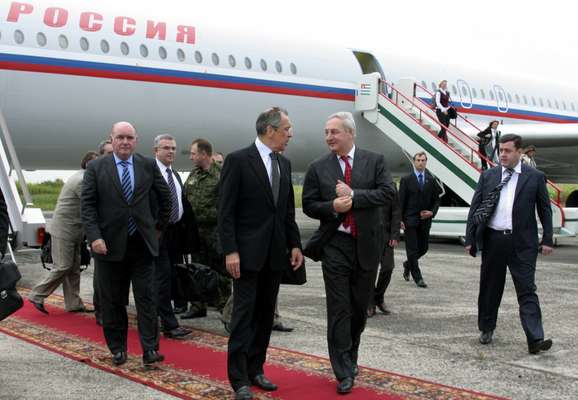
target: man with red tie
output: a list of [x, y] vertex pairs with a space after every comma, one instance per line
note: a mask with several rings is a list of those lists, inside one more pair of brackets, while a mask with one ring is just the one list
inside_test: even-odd
[[308, 216], [320, 220], [320, 227], [314, 237], [323, 237], [317, 245], [320, 249], [327, 301], [328, 334], [328, 345], [331, 364], [338, 381], [337, 392], [342, 394], [351, 392], [358, 371], [357, 362], [360, 338], [365, 326], [368, 306], [383, 249], [383, 219], [379, 210], [394, 197], [395, 189], [383, 155], [360, 149], [355, 146], [355, 122], [350, 112], [340, 112], [329, 116], [325, 128], [325, 137], [330, 153], [313, 162], [307, 170], [303, 188], [303, 210]]

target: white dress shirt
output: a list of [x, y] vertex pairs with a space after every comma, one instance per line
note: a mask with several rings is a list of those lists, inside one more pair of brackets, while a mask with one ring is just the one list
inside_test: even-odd
[[[351, 167], [352, 169], [353, 167], [355, 148], [355, 144], [347, 155], [348, 160]], [[341, 159], [341, 156], [337, 155], [336, 156], [338, 159], [340, 167], [344, 177], [345, 177], [345, 172], [346, 166], [345, 161]], [[350, 234], [351, 234], [351, 230], [350, 227], [344, 227], [342, 223], [337, 230]], [[351, 195], [353, 199], [353, 189]]]
[[272, 183], [272, 162], [270, 154], [274, 152], [257, 137], [255, 141], [255, 144], [264, 164], [267, 171], [268, 176], [270, 185]]
[[[512, 230], [513, 227], [512, 222], [512, 213], [515, 197], [515, 193], [519, 175], [521, 174], [521, 162], [520, 160], [514, 169], [514, 171], [511, 178], [507, 184], [501, 190], [498, 204], [497, 204], [496, 209], [493, 215], [490, 219], [488, 225], [491, 229], [498, 230]], [[506, 168], [502, 166], [502, 181], [507, 175]]]
[[[170, 169], [173, 176], [173, 180], [175, 185], [177, 195], [178, 203], [178, 207], [179, 209], [177, 222], [181, 219], [183, 214], [182, 193], [182, 189], [176, 176], [177, 172], [172, 169], [171, 166], [167, 166], [157, 159], [155, 159], [158, 167], [163, 177], [168, 185], [168, 177], [167, 168]], [[171, 202], [172, 200], [172, 193], [171, 195]]]

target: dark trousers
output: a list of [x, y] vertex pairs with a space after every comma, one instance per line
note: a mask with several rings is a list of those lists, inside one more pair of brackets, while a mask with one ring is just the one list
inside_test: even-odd
[[104, 335], [109, 349], [112, 353], [127, 350], [128, 318], [126, 308], [126, 297], [131, 281], [137, 310], [138, 331], [143, 352], [156, 349], [157, 323], [157, 317], [154, 299], [153, 286], [154, 268], [153, 259], [143, 239], [138, 232], [128, 238], [126, 253], [123, 260], [118, 262], [95, 260], [98, 271], [98, 284], [100, 296]]
[[173, 246], [176, 241], [175, 233], [176, 231], [173, 224], [164, 231], [159, 244], [159, 255], [154, 258], [155, 266], [155, 283], [154, 290], [158, 316], [160, 317], [162, 329], [166, 331], [177, 328], [179, 324], [175, 316], [171, 302], [172, 282], [176, 273], [175, 263], [176, 251]]
[[251, 385], [250, 380], [256, 376], [264, 373], [263, 368], [266, 358], [266, 352], [269, 344], [273, 323], [276, 299], [278, 294], [281, 276], [281, 271], [272, 271], [268, 262], [259, 272], [242, 270], [240, 278], [233, 281], [234, 296], [233, 301], [233, 310], [231, 324], [231, 331], [228, 344], [228, 376], [234, 391], [245, 385]]
[[539, 300], [536, 293], [535, 276], [535, 258], [530, 262], [519, 258], [515, 252], [513, 237], [487, 228], [484, 234], [484, 247], [482, 253], [482, 258], [479, 295], [478, 302], [478, 326], [481, 331], [487, 331], [494, 330], [496, 326], [498, 311], [503, 294], [506, 276], [506, 268], [509, 268], [514, 284], [517, 296], [521, 321], [528, 343], [544, 338]]
[[482, 170], [486, 170], [488, 169], [488, 165], [486, 160], [487, 156], [485, 148], [485, 145], [479, 145], [478, 150], [478, 151], [483, 157], [482, 159], [481, 157], [481, 162]]
[[100, 295], [98, 281], [99, 283], [98, 273], [98, 269], [96, 266], [96, 261], [94, 261], [93, 282], [93, 302], [95, 313], [95, 319], [98, 321], [102, 321], [102, 315]]
[[394, 266], [394, 249], [387, 244], [384, 253], [381, 259], [381, 265], [380, 270], [378, 274], [377, 283], [374, 291], [373, 300], [373, 305], [380, 304], [384, 302], [384, 296], [387, 289], [390, 283]]
[[327, 315], [327, 335], [329, 354], [333, 370], [338, 380], [353, 376], [352, 369], [357, 364], [358, 352], [361, 335], [365, 327], [367, 316], [367, 311], [376, 277], [377, 269], [365, 270], [358, 263], [355, 239], [346, 233], [337, 232], [325, 247], [322, 262], [322, 267], [326, 293]]
[[436, 115], [441, 125], [443, 125], [440, 130], [438, 134], [438, 137], [442, 139], [443, 141], [447, 143], [448, 141], [446, 130], [443, 126], [449, 127], [450, 120], [448, 114], [446, 113], [444, 114], [441, 110], [437, 109], [436, 110]]
[[420, 222], [418, 226], [414, 227], [410, 227], [406, 226], [404, 231], [405, 237], [405, 243], [407, 259], [407, 264], [411, 273], [412, 277], [416, 282], [423, 278], [419, 266], [419, 259], [427, 253], [429, 246], [429, 234], [431, 227], [431, 219], [425, 222]]

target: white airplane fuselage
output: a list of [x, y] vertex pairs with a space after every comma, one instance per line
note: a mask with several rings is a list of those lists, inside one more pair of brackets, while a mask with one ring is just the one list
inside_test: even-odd
[[[294, 125], [294, 134], [287, 151], [295, 171], [304, 171], [308, 163], [326, 152], [323, 130], [327, 116], [338, 111], [354, 111], [355, 87], [366, 67], [350, 49], [319, 47], [306, 44], [272, 42], [266, 37], [245, 37], [190, 22], [134, 17], [89, 3], [59, 0], [50, 4], [41, 1], [3, 2], [0, 6], [0, 103], [23, 167], [27, 169], [77, 169], [82, 155], [108, 136], [112, 123], [122, 120], [133, 122], [139, 134], [139, 153], [152, 154], [152, 138], [164, 132], [175, 136], [180, 150], [176, 165], [181, 170], [191, 169], [188, 157], [189, 144], [194, 138], [203, 137], [212, 142], [216, 150], [227, 153], [251, 143], [255, 136], [255, 120], [261, 111], [275, 105], [286, 108]], [[453, 99], [462, 112], [482, 128], [492, 119], [504, 121], [504, 131], [520, 123], [528, 139], [539, 146], [538, 161], [549, 176], [557, 181], [576, 181], [576, 152], [578, 148], [578, 91], [563, 86], [504, 76], [490, 75], [470, 69], [450, 68], [391, 55], [375, 58], [388, 82], [410, 76], [429, 87], [443, 78], [449, 80]], [[405, 173], [410, 166], [399, 147], [357, 114], [357, 142], [359, 146], [383, 153], [395, 175]], [[563, 126], [554, 140], [527, 127], [534, 123], [538, 132], [550, 132], [548, 126]], [[428, 94], [417, 94], [427, 100]]]

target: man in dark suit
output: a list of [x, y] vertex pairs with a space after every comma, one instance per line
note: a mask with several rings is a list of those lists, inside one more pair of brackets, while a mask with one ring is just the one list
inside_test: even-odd
[[274, 107], [260, 114], [256, 123], [257, 137], [253, 145], [229, 154], [226, 158], [221, 175], [219, 198], [218, 230], [228, 271], [233, 278], [233, 310], [228, 348], [228, 375], [237, 400], [252, 399], [251, 384], [268, 391], [276, 390], [277, 386], [264, 375], [263, 367], [272, 329], [275, 305], [282, 272], [290, 264], [295, 270], [303, 264], [299, 231], [295, 220], [294, 199], [290, 161], [281, 155], [293, 134], [287, 111]]
[[385, 293], [390, 283], [394, 266], [394, 249], [399, 244], [401, 220], [401, 210], [399, 204], [399, 198], [397, 190], [392, 201], [388, 201], [385, 207], [383, 207], [382, 212], [384, 227], [384, 238], [385, 248], [381, 260], [381, 266], [376, 286], [374, 290], [373, 298], [368, 308], [368, 317], [373, 317], [376, 312], [376, 306], [384, 315], [389, 315], [390, 311], [387, 307], [384, 301]]
[[[115, 365], [125, 364], [127, 357], [128, 320], [125, 303], [129, 285], [132, 282], [137, 311], [138, 326], [143, 355], [144, 366], [150, 366], [165, 359], [157, 351], [157, 316], [153, 293], [154, 268], [153, 257], [158, 255], [160, 233], [168, 224], [171, 212], [171, 194], [154, 160], [135, 153], [137, 135], [133, 126], [127, 122], [119, 122], [113, 125], [111, 134], [113, 154], [102, 157], [88, 164], [84, 177], [81, 204], [82, 219], [98, 272], [104, 335]], [[153, 201], [157, 202], [158, 218], [153, 215]]]
[[[537, 255], [541, 248], [542, 254], [549, 255], [553, 249], [552, 212], [544, 174], [538, 170], [521, 163], [522, 141], [520, 136], [509, 134], [501, 136], [499, 149], [501, 164], [482, 173], [473, 197], [467, 223], [466, 240], [466, 251], [473, 255], [480, 249], [482, 256], [479, 297], [478, 301], [478, 326], [481, 333], [480, 342], [485, 345], [491, 343], [496, 325], [498, 312], [504, 288], [507, 266], [511, 273], [518, 299], [520, 317], [527, 340], [529, 353], [534, 354], [548, 350], [552, 345], [552, 339], [545, 340], [538, 297], [536, 293], [535, 274]], [[541, 221], [543, 232], [541, 246], [538, 242], [538, 231], [535, 214], [536, 210]]]
[[414, 169], [412, 173], [401, 178], [399, 194], [405, 240], [407, 260], [403, 264], [404, 268], [403, 277], [408, 282], [410, 273], [417, 286], [423, 288], [427, 287], [419, 267], [419, 259], [427, 253], [432, 220], [437, 213], [440, 201], [440, 189], [430, 172], [426, 169], [427, 161], [427, 156], [425, 152], [418, 152], [413, 157]]
[[378, 154], [355, 147], [355, 122], [350, 112], [340, 112], [329, 116], [325, 126], [325, 137], [330, 153], [313, 162], [307, 170], [303, 188], [303, 210], [310, 218], [320, 219], [319, 236], [325, 237], [322, 247], [321, 258], [326, 294], [328, 326], [327, 333], [330, 361], [338, 382], [337, 393], [350, 393], [353, 387], [354, 378], [358, 373], [357, 363], [360, 340], [367, 318], [367, 310], [376, 276], [378, 264], [383, 253], [383, 220], [380, 209], [392, 200], [395, 190], [383, 156]]
[[175, 158], [177, 146], [174, 137], [166, 133], [155, 137], [153, 146], [157, 165], [171, 192], [171, 214], [168, 225], [160, 237], [159, 253], [155, 260], [155, 292], [158, 315], [161, 321], [161, 328], [165, 336], [169, 338], [181, 338], [191, 333], [190, 329], [181, 327], [175, 315], [171, 302], [171, 295], [173, 291], [173, 282], [177, 280], [177, 273], [176, 264], [183, 262], [183, 254], [189, 254], [191, 250], [184, 250], [183, 246], [191, 245], [187, 240], [187, 232], [196, 233], [196, 229], [182, 229], [186, 225], [190, 225], [190, 217], [192, 213], [191, 206], [184, 195], [182, 183], [180, 176], [172, 167]]

